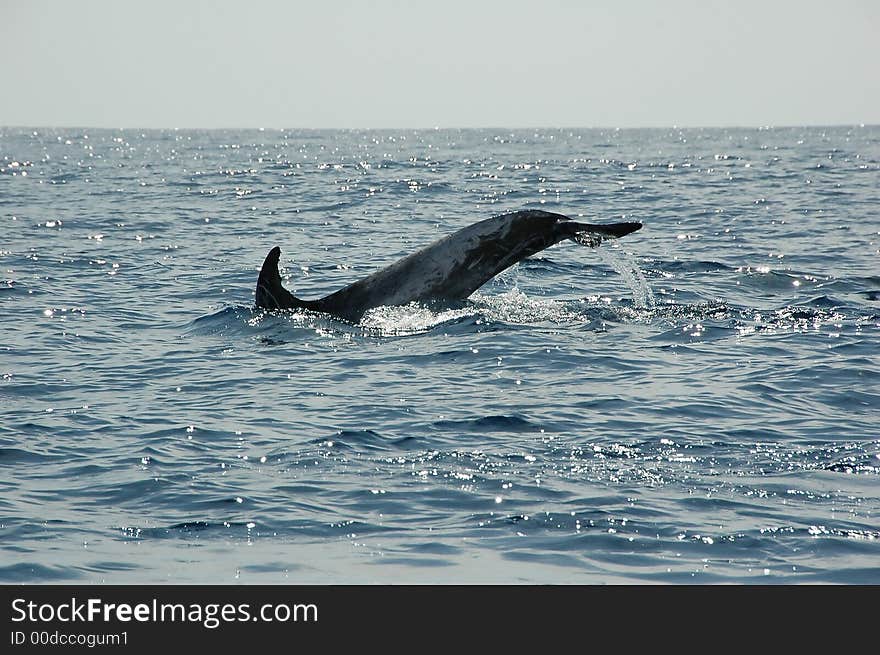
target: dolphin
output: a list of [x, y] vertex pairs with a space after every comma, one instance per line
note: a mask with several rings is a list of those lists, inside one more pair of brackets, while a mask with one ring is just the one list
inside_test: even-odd
[[580, 223], [564, 215], [538, 210], [524, 210], [479, 221], [440, 239], [386, 267], [323, 298], [307, 300], [297, 298], [283, 287], [278, 267], [281, 250], [277, 245], [268, 252], [261, 269], [255, 291], [256, 307], [270, 310], [300, 308], [325, 313], [355, 323], [371, 308], [389, 305], [403, 305], [413, 302], [450, 301], [464, 300], [494, 276], [522, 260], [566, 239], [596, 248], [604, 239], [621, 237], [642, 228], [642, 224], [637, 222], [602, 224]]

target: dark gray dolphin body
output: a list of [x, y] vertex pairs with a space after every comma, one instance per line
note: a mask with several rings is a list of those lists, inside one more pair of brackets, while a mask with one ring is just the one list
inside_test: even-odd
[[597, 246], [603, 239], [620, 237], [640, 229], [642, 223], [630, 222], [600, 225], [579, 223], [566, 216], [538, 210], [525, 210], [480, 221], [440, 239], [420, 250], [328, 296], [314, 300], [303, 300], [295, 297], [283, 287], [278, 267], [281, 250], [276, 246], [268, 254], [263, 264], [256, 287], [256, 307], [270, 309], [302, 308], [327, 313], [356, 323], [368, 309], [386, 305], [403, 305], [415, 301], [464, 300], [491, 278], [523, 259], [566, 239], [571, 239], [588, 246]]

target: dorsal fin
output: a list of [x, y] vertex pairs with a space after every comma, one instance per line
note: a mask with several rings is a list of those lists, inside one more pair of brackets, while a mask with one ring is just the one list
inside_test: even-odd
[[278, 267], [281, 251], [280, 247], [276, 246], [270, 250], [263, 263], [259, 276], [255, 292], [256, 307], [270, 309], [283, 309], [299, 307], [302, 303], [283, 287]]

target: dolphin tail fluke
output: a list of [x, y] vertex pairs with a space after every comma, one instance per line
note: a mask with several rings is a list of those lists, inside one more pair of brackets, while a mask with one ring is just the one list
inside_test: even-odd
[[277, 246], [270, 250], [263, 263], [259, 276], [255, 292], [256, 307], [271, 309], [285, 309], [297, 307], [302, 304], [292, 294], [283, 287], [278, 267], [281, 249]]
[[596, 247], [600, 245], [602, 241], [612, 238], [618, 238], [639, 230], [643, 225], [638, 222], [626, 222], [610, 224], [588, 224], [572, 222], [570, 229], [572, 234], [569, 238], [577, 243], [591, 247]]

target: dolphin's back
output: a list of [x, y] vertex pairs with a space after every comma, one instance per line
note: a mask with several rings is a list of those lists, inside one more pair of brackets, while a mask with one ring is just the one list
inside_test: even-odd
[[[594, 227], [606, 232], [611, 226], [590, 226], [576, 222], [563, 215], [537, 210], [526, 210], [480, 221], [436, 241], [422, 249], [316, 302], [316, 306], [323, 311], [356, 319], [371, 307], [381, 305], [400, 305], [415, 301], [442, 300], [464, 300], [496, 275], [523, 259]], [[609, 231], [606, 236], [615, 236]]]

